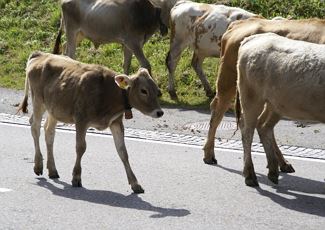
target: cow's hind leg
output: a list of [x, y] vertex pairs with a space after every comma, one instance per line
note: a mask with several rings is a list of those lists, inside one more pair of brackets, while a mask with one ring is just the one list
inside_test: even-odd
[[146, 68], [149, 72], [151, 76], [152, 75], [151, 70], [151, 66], [149, 62], [145, 56], [143, 52], [142, 45], [138, 44], [132, 44], [128, 45], [128, 47], [134, 54], [139, 62], [141, 66], [142, 67]]
[[[274, 134], [274, 129], [272, 129], [269, 137], [271, 141], [266, 142], [265, 144], [263, 142], [263, 145], [267, 144], [273, 145], [266, 148], [271, 149], [272, 149], [272, 153], [277, 159], [281, 171], [287, 173], [291, 173], [295, 172], [295, 171], [293, 167], [284, 157], [276, 142]], [[260, 129], [264, 127], [269, 127], [273, 126], [277, 123], [275, 115], [267, 105], [259, 118], [257, 129], [260, 135]]]
[[130, 71], [131, 62], [133, 53], [132, 52], [127, 46], [123, 45], [123, 49], [124, 59], [123, 67], [124, 73], [128, 75]]
[[57, 122], [57, 121], [54, 117], [49, 114], [48, 115], [48, 116], [44, 126], [45, 136], [46, 143], [47, 147], [47, 166], [49, 178], [55, 179], [56, 178], [60, 178], [56, 169], [55, 162], [53, 154], [53, 145], [55, 134], [55, 129]]
[[116, 148], [119, 155], [122, 161], [126, 171], [128, 181], [134, 193], [144, 193], [144, 191], [140, 184], [138, 184], [138, 182], [133, 172], [129, 163], [128, 156], [124, 140], [124, 128], [121, 120], [119, 118], [117, 121], [113, 122], [113, 123], [110, 127], [113, 137]]
[[43, 173], [43, 157], [41, 153], [39, 141], [42, 116], [44, 112], [44, 109], [42, 103], [38, 101], [33, 98], [33, 114], [30, 120], [31, 128], [31, 132], [33, 137], [35, 150], [34, 163], [34, 171], [36, 175], [42, 175]]
[[204, 57], [200, 55], [195, 52], [193, 54], [191, 65], [192, 63], [192, 66], [199, 77], [203, 85], [207, 97], [212, 98], [215, 96], [215, 93], [213, 92], [209, 83], [206, 76], [203, 71], [202, 66], [204, 59]]
[[75, 59], [76, 48], [77, 44], [77, 31], [72, 29], [68, 31], [67, 31], [66, 35], [67, 41], [65, 52], [65, 55], [69, 56], [70, 58]]
[[168, 71], [168, 90], [170, 97], [174, 100], [178, 99], [177, 98], [177, 94], [176, 94], [174, 78], [176, 67], [182, 53], [188, 44], [185, 41], [177, 39], [173, 39], [170, 45], [170, 49], [167, 55], [166, 60], [166, 64]]
[[76, 122], [76, 161], [73, 169], [73, 173], [72, 186], [75, 187], [82, 187], [81, 174], [82, 169], [81, 168], [81, 160], [83, 155], [86, 150], [86, 142], [85, 137], [86, 139], [87, 126], [85, 123], [81, 122]]

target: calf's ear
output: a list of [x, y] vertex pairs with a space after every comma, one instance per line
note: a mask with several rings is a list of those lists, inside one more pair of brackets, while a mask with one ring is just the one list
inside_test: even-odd
[[116, 75], [115, 78], [115, 82], [119, 87], [123, 89], [128, 89], [126, 88], [131, 87], [131, 82], [130, 78], [127, 75], [123, 74], [119, 74], [121, 75]]
[[150, 77], [150, 75], [149, 71], [145, 68], [144, 67], [140, 67], [138, 71], [141, 75], [142, 74], [149, 75]]

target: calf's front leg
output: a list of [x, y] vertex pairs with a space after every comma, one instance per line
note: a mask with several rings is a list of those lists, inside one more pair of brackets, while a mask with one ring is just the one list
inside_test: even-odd
[[53, 146], [55, 134], [55, 129], [57, 122], [57, 121], [54, 117], [49, 114], [48, 115], [48, 116], [44, 126], [45, 136], [46, 143], [47, 147], [47, 167], [49, 174], [49, 178], [53, 179], [58, 178], [59, 178], [59, 175], [56, 168], [53, 153]]
[[144, 189], [142, 188], [140, 184], [138, 184], [137, 180], [132, 170], [128, 160], [128, 156], [124, 140], [124, 129], [121, 118], [112, 123], [110, 127], [113, 137], [116, 148], [125, 168], [129, 184], [131, 185], [132, 190], [136, 193], [144, 193]]

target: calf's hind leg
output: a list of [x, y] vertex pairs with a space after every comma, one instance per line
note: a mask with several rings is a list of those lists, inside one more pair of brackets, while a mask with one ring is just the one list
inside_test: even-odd
[[87, 130], [87, 128], [86, 124], [78, 122], [76, 122], [76, 161], [73, 169], [73, 173], [72, 186], [75, 187], [82, 187], [81, 176], [81, 170], [82, 172], [81, 165], [81, 160], [83, 155], [86, 150], [86, 143], [85, 139]]
[[[295, 171], [293, 167], [284, 157], [276, 142], [274, 135], [274, 129], [272, 128], [269, 138], [270, 141], [266, 142], [265, 144], [263, 143], [264, 149], [266, 144], [273, 145], [271, 146], [267, 146], [268, 149], [271, 149], [271, 154], [275, 155], [276, 158], [280, 167], [281, 172], [290, 173], [296, 172]], [[269, 127], [273, 126], [273, 128], [278, 121], [279, 120], [275, 120], [276, 116], [270, 108], [269, 106], [266, 106], [263, 111], [258, 120], [257, 129], [260, 135], [260, 130], [266, 127]]]
[[44, 110], [43, 105], [39, 102], [35, 100], [33, 100], [33, 113], [30, 119], [31, 129], [32, 136], [34, 141], [35, 154], [34, 159], [34, 173], [39, 176], [43, 174], [43, 157], [41, 153], [39, 141], [41, 124], [42, 116], [44, 112]]
[[[271, 111], [270, 110], [269, 115], [269, 116], [267, 120], [269, 122], [264, 123], [263, 125], [259, 124], [257, 126], [258, 133], [259, 135], [265, 151], [268, 163], [269, 173], [268, 172], [268, 177], [273, 183], [278, 184], [279, 170], [277, 157], [276, 159], [276, 149], [274, 149], [274, 143], [276, 146], [276, 143], [274, 137], [274, 127], [280, 119], [281, 117], [277, 114]], [[261, 121], [260, 119], [259, 122]]]
[[[260, 100], [258, 96], [252, 92], [246, 93], [240, 93], [241, 98], [243, 119], [240, 120], [240, 127], [242, 135], [242, 140], [244, 152], [244, 167], [243, 174], [245, 178], [245, 182], [247, 186], [258, 186], [258, 183], [252, 159], [251, 152], [251, 147], [255, 128], [256, 128], [258, 116], [260, 115], [262, 111], [264, 106], [264, 102]], [[239, 87], [245, 89], [245, 87], [241, 86]]]
[[113, 122], [111, 126], [110, 127], [113, 137], [116, 148], [119, 155], [122, 161], [126, 171], [128, 181], [134, 193], [144, 193], [144, 191], [140, 184], [138, 184], [137, 180], [132, 170], [128, 160], [128, 156], [124, 140], [124, 128], [121, 120], [119, 118], [117, 121]]
[[55, 129], [57, 122], [57, 120], [49, 114], [48, 115], [48, 116], [44, 126], [45, 136], [46, 143], [47, 147], [47, 167], [49, 174], [49, 178], [55, 179], [56, 178], [60, 178], [56, 169], [55, 162], [53, 154], [53, 145], [55, 134]]

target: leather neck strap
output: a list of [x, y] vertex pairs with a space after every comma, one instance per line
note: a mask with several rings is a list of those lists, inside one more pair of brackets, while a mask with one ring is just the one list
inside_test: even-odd
[[130, 104], [129, 105], [128, 93], [127, 89], [122, 89], [123, 100], [125, 112], [125, 119], [132, 119], [133, 117], [132, 110], [131, 110], [132, 108]]

